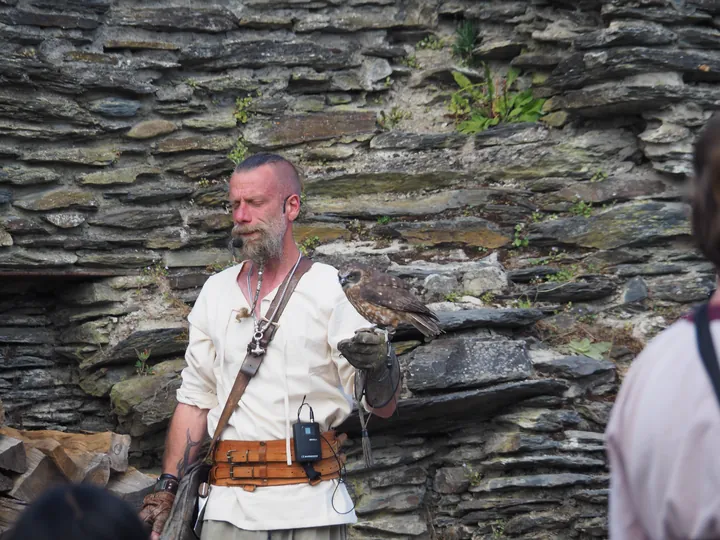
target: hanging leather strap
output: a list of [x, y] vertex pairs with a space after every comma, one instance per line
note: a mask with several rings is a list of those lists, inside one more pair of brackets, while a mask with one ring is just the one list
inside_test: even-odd
[[[236, 378], [218, 422], [208, 452], [202, 461], [208, 462], [212, 455], [220, 436], [247, 387], [251, 379], [257, 372], [261, 364], [268, 346], [277, 329], [277, 323], [292, 294], [303, 275], [310, 269], [314, 262], [303, 256], [291, 278], [289, 273], [281, 285], [268, 310], [268, 314], [274, 314], [273, 318], [267, 326], [260, 341], [263, 351], [260, 355], [249, 353], [250, 346]], [[284, 289], [287, 282], [287, 290]], [[285, 294], [281, 293], [285, 290]]]
[[710, 328], [709, 313], [709, 307], [706, 302], [695, 311], [694, 318], [696, 329], [697, 341], [700, 355], [716, 395], [718, 401], [720, 404], [720, 367], [714, 347]]

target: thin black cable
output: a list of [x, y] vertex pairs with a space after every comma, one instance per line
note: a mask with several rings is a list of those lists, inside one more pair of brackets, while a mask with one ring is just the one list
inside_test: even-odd
[[306, 402], [306, 396], [304, 396], [301, 404], [298, 410], [297, 417], [297, 423], [301, 423], [300, 417], [301, 411], [304, 406], [308, 407], [310, 411], [310, 421], [314, 423], [314, 412], [312, 408], [309, 403]]
[[354, 510], [355, 506], [354, 501], [350, 500], [354, 503], [351, 509], [345, 512], [339, 512], [336, 508], [334, 503], [334, 499], [338, 489], [340, 485], [345, 483], [346, 469], [344, 463], [342, 463], [334, 449], [325, 436], [321, 434], [322, 439], [327, 443], [335, 458], [339, 466], [339, 470], [340, 476], [337, 483], [335, 488], [331, 497], [331, 505], [334, 511], [338, 514], [343, 515], [348, 514]]

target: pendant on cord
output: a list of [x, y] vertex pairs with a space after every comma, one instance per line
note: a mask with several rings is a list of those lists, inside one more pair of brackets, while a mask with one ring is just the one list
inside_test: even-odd
[[254, 348], [249, 349], [250, 354], [257, 356], [261, 356], [265, 354], [266, 350], [261, 345], [261, 340], [264, 334], [265, 333], [259, 330], [256, 330], [253, 336], [252, 340], [254, 344]]

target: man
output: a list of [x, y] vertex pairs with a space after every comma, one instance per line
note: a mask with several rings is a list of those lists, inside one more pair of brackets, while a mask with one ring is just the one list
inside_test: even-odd
[[[295, 167], [283, 157], [259, 153], [238, 165], [230, 180], [229, 194], [233, 215], [232, 239], [244, 262], [213, 276], [205, 283], [189, 317], [189, 343], [186, 354], [187, 365], [182, 374], [182, 384], [177, 393], [178, 404], [169, 427], [163, 462], [163, 472], [155, 492], [146, 498], [141, 517], [153, 523], [153, 540], [159, 537], [177, 489], [177, 481], [198, 457], [198, 448], [206, 432], [212, 435], [253, 335], [254, 321], [265, 315], [283, 280], [297, 264], [300, 254], [291, 230], [300, 210], [301, 184]], [[370, 412], [385, 418], [394, 412], [399, 392], [399, 367], [393, 353], [388, 363], [388, 348], [383, 335], [369, 330], [370, 324], [350, 306], [338, 281], [336, 268], [316, 262], [299, 282], [279, 320], [279, 325], [257, 374], [251, 380], [220, 438], [225, 441], [285, 441], [288, 448], [292, 424], [297, 421], [303, 401], [310, 406], [323, 432], [337, 426], [350, 414], [356, 371], [362, 369], [368, 395], [383, 397], [367, 407]], [[204, 516], [202, 539], [344, 539], [346, 524], [356, 521], [351, 500], [343, 484], [334, 479], [315, 483], [263, 486], [253, 490], [212, 484]]]

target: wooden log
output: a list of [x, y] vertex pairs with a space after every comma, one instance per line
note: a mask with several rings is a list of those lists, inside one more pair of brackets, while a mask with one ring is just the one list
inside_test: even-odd
[[27, 446], [40, 450], [51, 459], [67, 479], [74, 483], [89, 482], [104, 487], [109, 479], [110, 475], [110, 458], [106, 454], [90, 453], [73, 453], [60, 442], [53, 439], [43, 439], [25, 442]]
[[19, 518], [21, 514], [27, 507], [27, 503], [7, 497], [0, 497], [0, 535], [8, 531]]
[[128, 452], [130, 447], [131, 439], [129, 435], [122, 435], [111, 432], [93, 433], [69, 433], [51, 430], [22, 431], [7, 427], [0, 427], [0, 434], [20, 439], [31, 445], [36, 441], [47, 439], [51, 439], [59, 442], [69, 455], [74, 456], [88, 454], [104, 454], [108, 456], [110, 464], [110, 470], [114, 472], [125, 472], [128, 467]]
[[131, 466], [126, 472], [118, 475], [114, 475], [107, 484], [107, 489], [114, 494], [123, 499], [139, 510], [142, 505], [143, 498], [154, 489], [153, 488], [157, 479], [140, 472]]
[[11, 478], [0, 473], [0, 493], [8, 492], [13, 488], [14, 484], [13, 480]]
[[8, 495], [16, 499], [26, 502], [31, 502], [51, 486], [67, 482], [66, 478], [51, 459], [38, 449], [34, 448], [27, 448], [27, 460], [28, 468], [26, 472], [14, 479], [14, 484]]
[[22, 440], [0, 434], [0, 470], [8, 471], [18, 473], [23, 473], [27, 470], [26, 453]]

